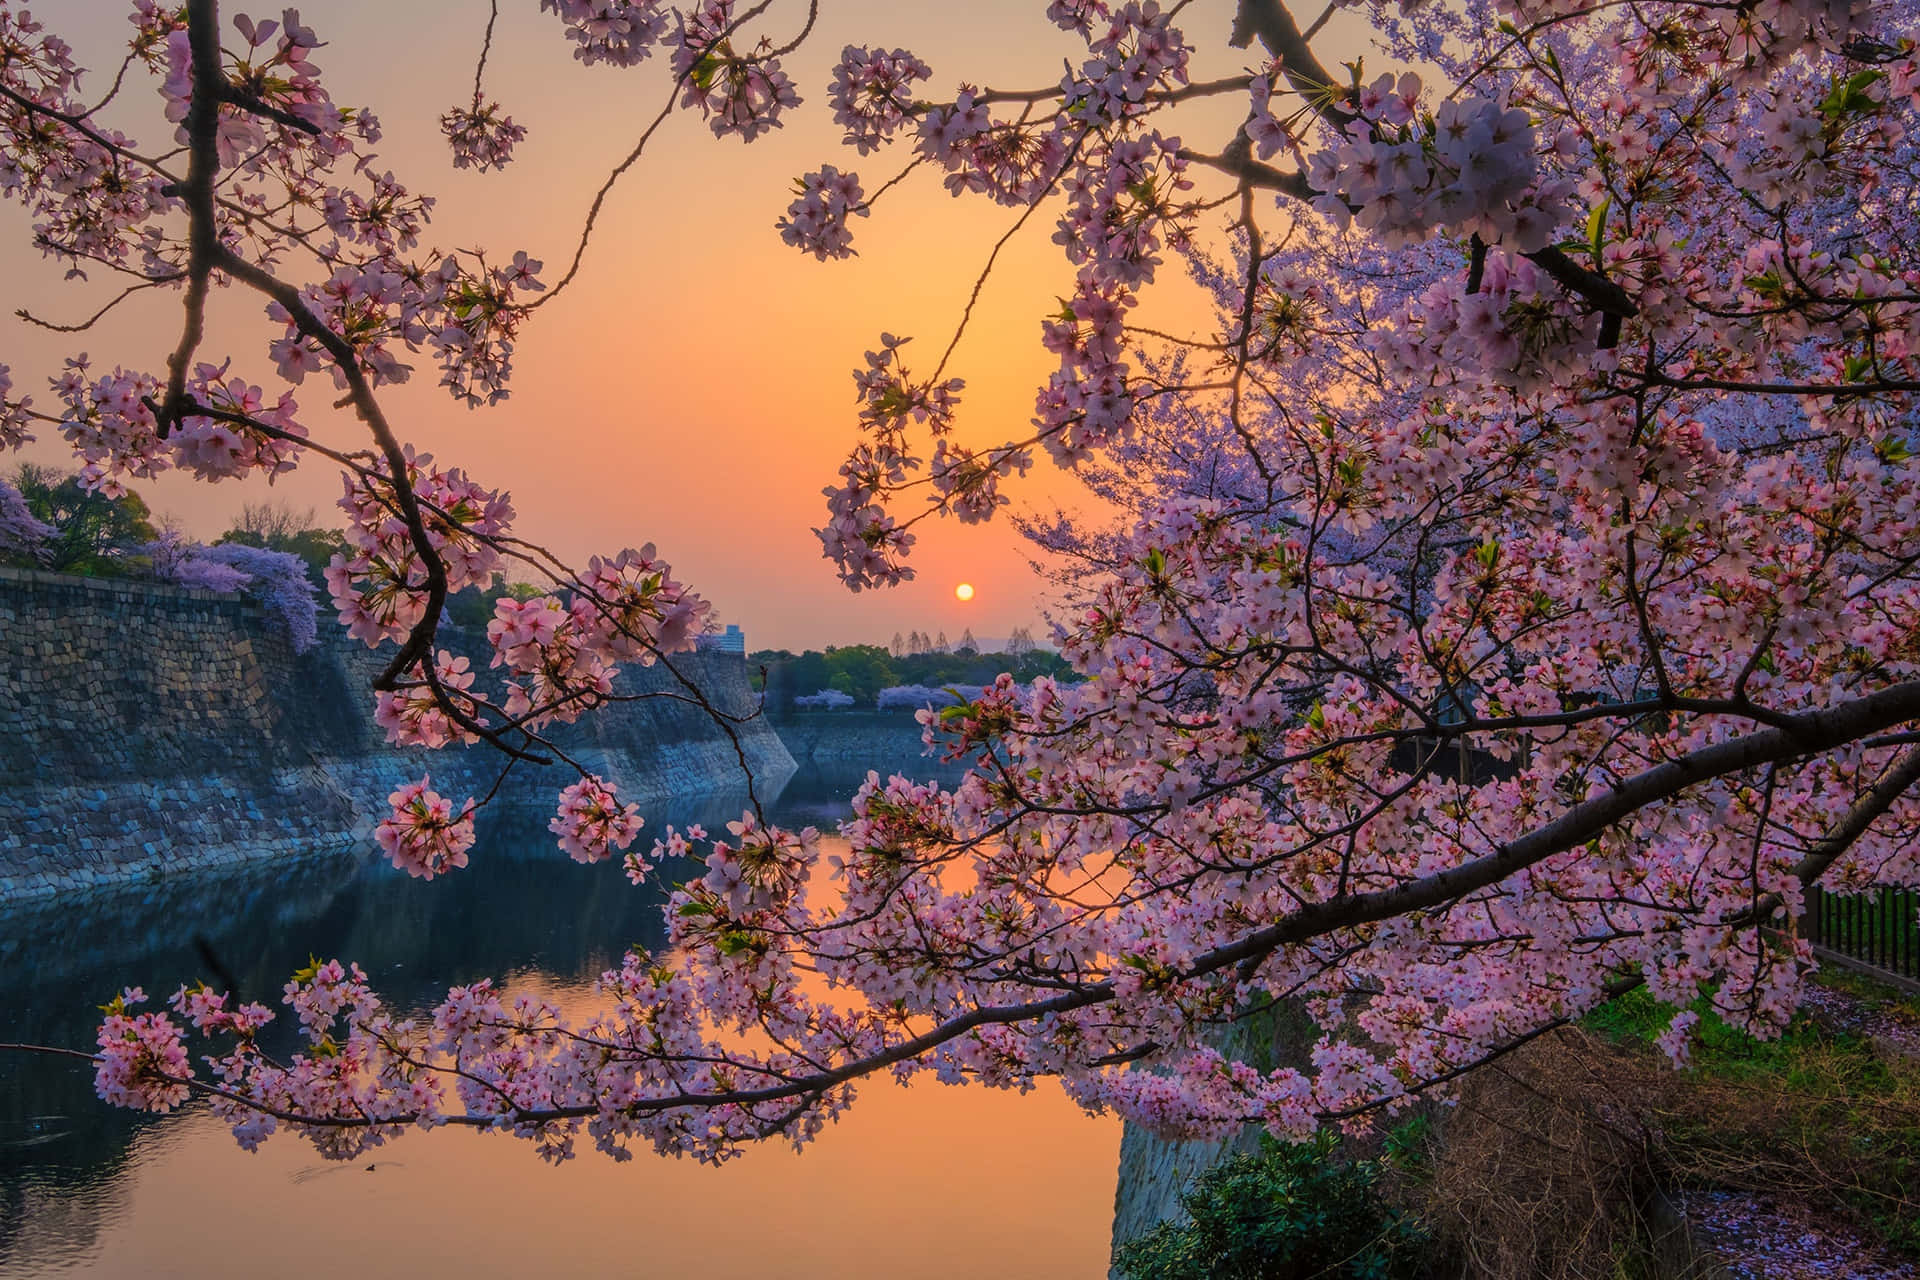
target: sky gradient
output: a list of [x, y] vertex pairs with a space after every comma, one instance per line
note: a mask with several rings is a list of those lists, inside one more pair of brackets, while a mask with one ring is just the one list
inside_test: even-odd
[[[850, 372], [883, 331], [915, 336], [910, 367], [927, 373], [948, 341], [987, 256], [1018, 212], [946, 194], [933, 171], [918, 171], [855, 225], [857, 259], [822, 264], [781, 243], [775, 228], [796, 176], [826, 161], [858, 172], [870, 193], [911, 158], [902, 150], [864, 158], [840, 145], [825, 96], [831, 67], [845, 43], [908, 47], [933, 65], [932, 94], [950, 94], [962, 78], [1012, 88], [1054, 84], [1079, 41], [1045, 23], [1038, 0], [976, 0], [964, 5], [826, 1], [812, 39], [787, 63], [804, 101], [787, 126], [749, 144], [715, 139], [697, 115], [676, 113], [609, 199], [578, 282], [523, 329], [510, 401], [470, 411], [441, 393], [424, 354], [412, 383], [382, 394], [400, 436], [513, 495], [521, 533], [573, 560], [650, 541], [758, 647], [880, 642], [910, 629], [995, 637], [1042, 622], [1045, 602], [1026, 547], [1008, 523], [923, 522], [913, 558], [920, 577], [902, 588], [852, 595], [839, 586], [809, 529], [824, 521], [822, 491], [856, 433]], [[314, 56], [336, 101], [373, 106], [387, 130], [378, 157], [410, 187], [441, 198], [427, 243], [543, 258], [549, 282], [562, 275], [593, 192], [666, 100], [668, 79], [660, 56], [632, 70], [578, 66], [558, 23], [529, 0], [503, 3], [486, 88], [530, 133], [504, 174], [454, 171], [436, 124], [440, 112], [468, 98], [487, 6], [479, 1], [329, 0], [304, 6], [303, 17], [329, 45]], [[974, 446], [1024, 435], [1050, 360], [1039, 345], [1039, 321], [1072, 286], [1072, 269], [1049, 240], [1053, 218], [1040, 215], [1003, 252], [948, 372], [967, 379], [959, 435]], [[102, 279], [75, 288], [28, 247], [26, 218], [12, 204], [0, 209], [0, 363], [47, 409], [46, 379], [69, 353], [160, 372], [178, 329], [178, 295], [152, 295], [81, 335], [53, 335], [10, 318], [21, 305], [60, 322], [85, 316], [115, 288]], [[269, 490], [256, 481], [208, 486], [178, 476], [137, 487], [155, 508], [203, 539], [218, 535], [242, 503], [276, 496], [331, 520], [340, 485], [332, 465], [316, 459]], [[94, 67], [116, 64], [127, 33], [125, 0], [65, 0], [42, 11]], [[236, 354], [235, 371], [273, 389], [259, 298], [234, 292], [217, 301], [206, 351]], [[1183, 17], [1196, 42], [1195, 78], [1242, 70], [1247, 56], [1224, 45], [1232, 4], [1209, 0]], [[1094, 509], [1084, 490], [1044, 460], [1012, 490], [1016, 508]], [[1146, 321], [1192, 334], [1210, 327], [1190, 285], [1178, 280], [1150, 291]], [[151, 81], [135, 83], [113, 121], [143, 142], [159, 138], [158, 95]], [[1180, 118], [1208, 148], [1230, 136], [1238, 113], [1229, 97], [1201, 104]], [[307, 383], [302, 416], [332, 443], [362, 444], [358, 424], [321, 408], [324, 384]], [[797, 31], [805, 6], [785, 0], [762, 21], [778, 41]], [[23, 456], [65, 465], [55, 432]], [[954, 599], [963, 579], [978, 589], [970, 604]]]

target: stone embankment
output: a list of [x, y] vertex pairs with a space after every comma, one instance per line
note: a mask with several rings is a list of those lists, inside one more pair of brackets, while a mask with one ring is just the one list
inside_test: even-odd
[[[1130, 1121], [1123, 1128], [1112, 1231], [1113, 1250], [1148, 1233], [1161, 1221], [1184, 1222], [1190, 1218], [1181, 1202], [1181, 1193], [1203, 1172], [1238, 1155], [1259, 1152], [1261, 1128], [1248, 1124], [1232, 1137], [1218, 1142], [1165, 1138]], [[1240, 1020], [1215, 1038], [1214, 1047], [1228, 1058], [1249, 1062], [1264, 1073], [1283, 1063], [1305, 1063], [1318, 1032], [1302, 1011], [1286, 1005], [1278, 1005]], [[1122, 1280], [1117, 1268], [1110, 1273], [1110, 1280]]]
[[796, 713], [774, 723], [780, 738], [796, 761], [829, 764], [854, 762], [918, 760], [924, 751], [921, 727], [912, 712], [851, 709]]
[[[456, 800], [489, 791], [504, 758], [485, 746], [430, 752], [390, 748], [373, 720], [370, 683], [386, 658], [323, 624], [321, 643], [297, 656], [277, 627], [241, 598], [132, 582], [0, 569], [0, 897], [20, 897], [365, 840], [394, 786], [430, 773], [436, 790]], [[760, 718], [733, 725], [733, 736], [682, 693], [675, 676], [658, 667], [624, 672], [623, 692], [655, 695], [610, 707], [560, 731], [566, 752], [643, 804], [739, 784], [743, 762], [759, 777], [786, 779], [796, 766], [778, 735]], [[704, 653], [675, 657], [673, 666], [725, 712], [745, 716], [755, 705], [740, 658]], [[517, 766], [503, 803], [544, 803], [567, 781], [558, 767]], [[447, 634], [447, 648], [463, 649], [462, 636]]]

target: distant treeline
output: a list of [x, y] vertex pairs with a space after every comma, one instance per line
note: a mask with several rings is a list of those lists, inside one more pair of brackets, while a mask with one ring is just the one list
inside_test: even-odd
[[[113, 495], [87, 488], [81, 475], [24, 462], [0, 479], [0, 564], [94, 577], [166, 577], [153, 556], [156, 545], [183, 545], [156, 521], [146, 502], [134, 491]], [[343, 531], [319, 524], [314, 509], [297, 510], [281, 502], [245, 503], [231, 527], [212, 542], [214, 547], [233, 545], [297, 556], [317, 589], [324, 589], [323, 571], [333, 555], [346, 551]]]
[[901, 685], [947, 686], [989, 684], [1000, 672], [1009, 672], [1022, 684], [1040, 676], [1074, 679], [1068, 663], [1056, 653], [1036, 649], [1022, 653], [934, 652], [896, 656], [879, 645], [854, 645], [796, 654], [787, 650], [758, 650], [747, 657], [756, 689], [762, 687], [758, 669], [765, 667], [766, 705], [774, 715], [792, 712], [794, 698], [831, 689], [854, 697], [856, 706], [874, 708], [880, 690]]

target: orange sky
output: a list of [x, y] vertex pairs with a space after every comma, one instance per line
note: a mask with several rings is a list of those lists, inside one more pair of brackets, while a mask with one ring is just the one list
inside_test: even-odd
[[[809, 530], [823, 518], [821, 493], [855, 434], [850, 372], [882, 330], [915, 336], [912, 367], [928, 371], [945, 345], [989, 249], [1017, 215], [976, 198], [952, 200], [932, 172], [919, 172], [856, 225], [856, 260], [821, 264], [782, 244], [773, 228], [795, 176], [826, 161], [857, 171], [871, 192], [908, 157], [860, 156], [841, 146], [825, 97], [832, 63], [847, 42], [908, 47], [933, 65], [933, 92], [949, 93], [962, 77], [1007, 88], [1054, 84], [1078, 40], [1045, 24], [1040, 0], [907, 3], [824, 0], [818, 30], [789, 66], [804, 100], [787, 127], [752, 143], [715, 139], [695, 116], [676, 116], [610, 199], [580, 281], [522, 333], [512, 399], [490, 410], [467, 411], [437, 390], [431, 360], [419, 360], [415, 382], [383, 397], [401, 436], [513, 494], [523, 533], [572, 559], [650, 541], [758, 647], [880, 642], [911, 628], [994, 637], [1041, 621], [1043, 603], [1019, 537], [1004, 521], [969, 529], [949, 520], [922, 524], [915, 583], [854, 597], [838, 585]], [[638, 69], [580, 68], [556, 21], [530, 0], [504, 0], [487, 87], [531, 133], [508, 171], [483, 175], [453, 171], [435, 123], [440, 112], [467, 97], [486, 7], [482, 0], [328, 0], [303, 6], [304, 19], [331, 45], [316, 56], [336, 101], [372, 105], [387, 129], [379, 158], [411, 187], [442, 198], [429, 241], [507, 256], [524, 247], [560, 275], [591, 194], [665, 99], [665, 63], [657, 57]], [[1052, 364], [1039, 345], [1039, 319], [1073, 283], [1042, 215], [1005, 251], [950, 371], [968, 380], [959, 431], [967, 443], [987, 444], [1026, 432], [1035, 388]], [[44, 379], [69, 352], [158, 371], [177, 333], [176, 297], [127, 309], [84, 336], [49, 335], [8, 318], [0, 329], [0, 362], [48, 408]], [[105, 280], [74, 290], [25, 245], [26, 219], [11, 204], [0, 210], [0, 311], [27, 305], [55, 319], [77, 319], [108, 296]], [[141, 488], [152, 505], [203, 538], [218, 535], [241, 502], [273, 496], [254, 482], [213, 487], [173, 478]], [[124, 42], [126, 0], [65, 0], [35, 7], [100, 67]], [[263, 343], [274, 335], [252, 295], [225, 299], [208, 350], [237, 353], [236, 370], [272, 386]], [[1200, 0], [1182, 19], [1202, 50], [1195, 78], [1239, 71], [1247, 56], [1224, 46], [1232, 0]], [[1077, 484], [1042, 461], [1015, 493], [1016, 505], [1088, 504]], [[330, 516], [339, 481], [322, 461], [279, 483], [280, 495]], [[1203, 313], [1182, 281], [1151, 294], [1145, 320], [1192, 333]], [[1244, 106], [1222, 98], [1199, 105], [1180, 126], [1209, 149], [1228, 137]], [[141, 83], [116, 122], [143, 141], [156, 138], [158, 95]], [[805, 6], [780, 0], [765, 23], [777, 40], [796, 31]], [[331, 441], [362, 444], [353, 424], [334, 414]], [[308, 383], [304, 416], [322, 426], [319, 385]], [[64, 462], [56, 437], [25, 456]], [[970, 605], [953, 598], [963, 579], [979, 589]]]

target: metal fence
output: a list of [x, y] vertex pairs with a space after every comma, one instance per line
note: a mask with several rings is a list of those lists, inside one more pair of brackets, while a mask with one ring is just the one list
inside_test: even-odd
[[1802, 926], [1804, 935], [1817, 949], [1850, 966], [1909, 985], [1920, 983], [1920, 891], [1909, 889], [1883, 889], [1871, 894], [1840, 896], [1815, 888], [1809, 890]]

